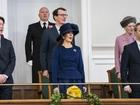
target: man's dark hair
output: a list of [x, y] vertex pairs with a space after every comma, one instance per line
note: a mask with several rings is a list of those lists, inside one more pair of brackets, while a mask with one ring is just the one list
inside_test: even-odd
[[140, 24], [140, 23], [137, 23], [135, 26], [135, 31], [137, 31], [137, 28]]
[[4, 21], [2, 22], [5, 23], [5, 19], [1, 16], [0, 15], [0, 20]]
[[62, 7], [58, 7], [60, 8], [55, 9], [52, 14], [53, 14], [53, 17], [54, 21], [56, 19], [54, 17], [57, 16], [58, 16], [58, 11], [61, 10], [66, 11], [66, 9]]

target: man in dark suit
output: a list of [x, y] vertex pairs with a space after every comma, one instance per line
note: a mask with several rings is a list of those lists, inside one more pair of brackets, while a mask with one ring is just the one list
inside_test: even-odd
[[[47, 83], [49, 79], [50, 83], [51, 81], [51, 72], [50, 68], [51, 62], [51, 58], [53, 49], [57, 44], [56, 38], [59, 36], [59, 30], [60, 26], [62, 26], [65, 22], [67, 18], [67, 10], [64, 8], [58, 8], [54, 10], [53, 13], [53, 18], [55, 21], [56, 22], [54, 27], [50, 29], [46, 30], [43, 32], [42, 41], [40, 52], [40, 60], [43, 73], [43, 75], [44, 81], [42, 82]], [[47, 93], [47, 89], [45, 86], [43, 94], [44, 99], [45, 98], [46, 98], [49, 96], [45, 93]]]
[[[57, 44], [56, 38], [59, 36], [59, 30], [60, 26], [62, 26], [66, 21], [68, 14], [67, 16], [67, 11], [66, 9], [61, 7], [62, 8], [58, 8], [53, 11], [53, 18], [55, 21], [56, 22], [54, 27], [50, 29], [44, 31], [43, 34], [41, 47], [40, 54], [40, 59], [41, 65], [43, 72], [43, 76], [44, 76], [50, 79], [51, 81], [51, 72], [50, 67], [52, 52], [53, 49]], [[50, 76], [49, 74], [50, 72]]]
[[30, 25], [29, 25], [27, 34], [26, 38], [25, 47], [26, 56], [26, 60], [30, 66], [31, 64], [32, 66], [32, 82], [34, 83], [38, 83], [39, 81], [38, 75], [38, 71], [41, 70], [40, 59], [40, 47], [42, 35], [43, 31], [46, 29], [52, 28], [54, 25], [55, 24], [48, 21], [49, 16], [49, 12], [48, 8], [44, 7], [42, 7], [39, 11], [39, 15], [40, 21], [36, 23], [34, 23]]
[[[140, 23], [137, 23], [135, 29], [136, 41], [130, 44], [125, 46], [124, 49], [122, 56], [121, 65], [121, 74], [122, 82], [125, 83], [140, 83]], [[130, 85], [125, 85], [124, 87], [124, 91], [128, 93], [130, 98], [140, 98], [140, 85], [128, 84]]]
[[[2, 33], [3, 31], [5, 21], [3, 17], [0, 16], [0, 84], [12, 84], [13, 82], [12, 72], [13, 72], [15, 65], [15, 54], [13, 46], [11, 41], [5, 38], [4, 37]], [[12, 86], [0, 86], [0, 99], [11, 99], [12, 97]]]

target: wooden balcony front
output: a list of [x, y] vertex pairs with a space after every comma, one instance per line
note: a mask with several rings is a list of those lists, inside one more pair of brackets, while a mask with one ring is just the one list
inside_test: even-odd
[[[0, 100], [0, 105], [50, 105], [50, 101], [52, 100], [48, 99], [29, 99], [31, 100], [25, 99], [27, 100]], [[101, 101], [102, 105], [140, 105], [140, 99], [101, 99]], [[85, 101], [87, 100], [75, 99], [62, 99], [61, 104], [62, 105], [87, 105], [89, 104]]]

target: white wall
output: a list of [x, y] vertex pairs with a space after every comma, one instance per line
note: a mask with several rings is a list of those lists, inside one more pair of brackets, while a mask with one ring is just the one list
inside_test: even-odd
[[8, 37], [8, 26], [7, 17], [8, 19], [7, 14], [7, 0], [0, 0], [0, 16], [4, 17], [5, 21], [5, 27], [4, 25], [5, 28], [3, 33], [7, 39]]
[[[50, 12], [51, 13], [52, 13], [53, 10], [59, 7], [63, 7], [67, 9], [68, 11], [69, 19], [68, 17], [68, 22], [73, 22], [79, 24], [80, 27], [80, 11], [79, 13], [80, 8], [80, 0], [41, 0], [8, 0], [8, 18], [9, 34], [9, 38], [13, 41], [16, 53], [17, 62], [16, 63], [16, 67], [14, 73], [14, 77], [15, 83], [30, 83], [31, 81], [31, 68], [25, 61], [25, 46], [24, 48], [25, 43], [25, 39], [27, 31], [28, 25], [35, 22], [39, 21], [38, 15], [38, 11], [42, 6], [46, 6], [49, 8]], [[80, 34], [76, 39], [78, 41], [76, 41], [78, 45], [81, 45], [80, 39], [79, 39]], [[50, 21], [53, 21], [52, 16], [52, 14], [51, 14], [50, 19]]]
[[93, 77], [92, 79], [93, 81], [104, 82], [108, 81], [107, 75], [106, 71], [114, 66], [114, 48], [115, 40], [116, 36], [120, 35], [125, 31], [121, 28], [120, 23], [120, 21], [126, 16], [135, 16], [139, 22], [140, 18], [140, 16], [139, 12], [140, 8], [139, 3], [140, 5], [140, 0], [90, 0], [91, 14], [91, 25], [92, 31], [91, 29], [92, 39], [92, 51], [93, 57], [92, 55], [93, 63], [92, 61], [93, 68], [91, 72], [91, 73]]
[[119, 24], [122, 19], [126, 16], [135, 16], [139, 21], [140, 19], [140, 15], [138, 11], [140, 10], [140, 5], [139, 7], [140, 1], [138, 0], [114, 0], [116, 1], [112, 0], [91, 0], [92, 9], [91, 7], [92, 12], [91, 16], [92, 18], [91, 22], [93, 31], [92, 29], [93, 38], [92, 36], [93, 46], [114, 46], [114, 41], [116, 37], [117, 36], [121, 34], [122, 34], [123, 30]]
[[[76, 23], [78, 23], [80, 27], [80, 35], [76, 37], [76, 42], [82, 49], [84, 62], [85, 66], [86, 76], [86, 80], [89, 82], [104, 82], [108, 81], [107, 74], [107, 70], [112, 68], [114, 65], [114, 43], [116, 36], [117, 36], [123, 33], [123, 29], [121, 27], [119, 23], [123, 17], [128, 16], [128, 15], [135, 16], [139, 21], [140, 19], [140, 15], [138, 11], [140, 10], [140, 5], [139, 7], [140, 1], [138, 0], [83, 0], [21, 0], [1, 0], [0, 3], [0, 15], [1, 15], [5, 16], [8, 21], [8, 27], [5, 29], [8, 29], [8, 38], [9, 38], [13, 41], [16, 52], [17, 57], [17, 61], [16, 68], [14, 74], [14, 78], [16, 83], [30, 83], [31, 81], [31, 67], [28, 66], [25, 61], [24, 44], [27, 30], [27, 26], [32, 23], [38, 21], [38, 12], [39, 8], [43, 6], [47, 6], [50, 10], [51, 13], [55, 8], [62, 6], [68, 9], [69, 18], [68, 21]], [[50, 20], [53, 21], [52, 17], [51, 15]], [[8, 11], [7, 8], [7, 2], [8, 4]]]

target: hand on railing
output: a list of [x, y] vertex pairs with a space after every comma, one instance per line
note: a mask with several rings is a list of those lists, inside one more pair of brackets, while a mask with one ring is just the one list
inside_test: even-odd
[[124, 91], [128, 93], [131, 93], [132, 91], [131, 87], [129, 86], [131, 85], [128, 85], [124, 87]]
[[8, 77], [9, 76], [7, 76], [4, 74], [0, 74], [0, 84], [2, 84], [6, 82]]
[[32, 66], [33, 63], [31, 59], [30, 61], [27, 62], [28, 65]]
[[49, 74], [48, 70], [44, 70], [42, 75], [45, 77], [49, 78]]
[[53, 89], [53, 92], [56, 93], [60, 93], [59, 88], [57, 87]]
[[121, 79], [121, 73], [119, 71], [117, 74], [117, 77], [120, 81]]
[[83, 93], [86, 93], [87, 91], [87, 87], [84, 86], [83, 89]]

